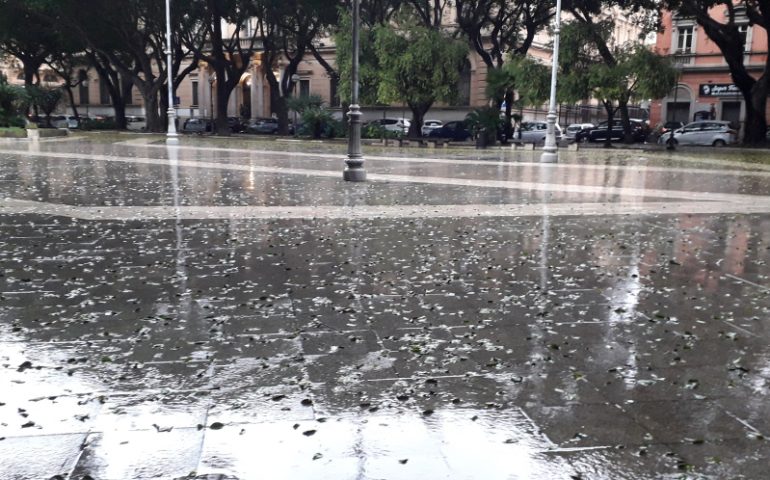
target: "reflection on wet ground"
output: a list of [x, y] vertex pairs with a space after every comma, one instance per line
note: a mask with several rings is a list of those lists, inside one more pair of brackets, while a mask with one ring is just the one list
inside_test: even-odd
[[[557, 166], [539, 167], [531, 153], [456, 153], [413, 151], [410, 161], [390, 161], [379, 151], [367, 165], [373, 180], [363, 186], [342, 183], [339, 151], [318, 144], [303, 151], [328, 157], [243, 152], [191, 138], [170, 151], [153, 139], [90, 140], [0, 145], [0, 367], [0, 478], [141, 479], [148, 478], [521, 479], [764, 478], [770, 451], [770, 272], [770, 178], [763, 166], [720, 169], [706, 157], [703, 164], [624, 153], [565, 157]], [[320, 207], [310, 217], [270, 207]], [[353, 219], [337, 214], [372, 207]], [[148, 206], [165, 207], [148, 217]]]

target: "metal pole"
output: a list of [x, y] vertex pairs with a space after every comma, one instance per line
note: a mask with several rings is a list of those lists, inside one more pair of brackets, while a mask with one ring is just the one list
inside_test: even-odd
[[343, 172], [344, 181], [359, 182], [366, 181], [366, 172], [363, 167], [364, 161], [361, 151], [361, 114], [359, 100], [359, 58], [360, 40], [359, 36], [360, 22], [360, 0], [353, 0], [353, 44], [352, 67], [352, 91], [350, 108], [348, 113], [349, 121], [349, 136], [348, 153], [346, 161], [346, 167]]
[[166, 32], [167, 40], [166, 45], [167, 67], [168, 101], [167, 118], [168, 118], [167, 139], [167, 143], [178, 143], [178, 135], [176, 129], [175, 119], [176, 115], [174, 107], [173, 87], [172, 48], [170, 4], [170, 0], [166, 0], [165, 6], [166, 8]]
[[556, 136], [555, 127], [557, 119], [556, 108], [556, 92], [558, 65], [559, 49], [560, 27], [561, 0], [557, 0], [556, 6], [556, 10], [552, 59], [551, 85], [550, 96], [549, 111], [547, 117], [547, 129], [545, 143], [541, 157], [541, 162], [552, 163], [558, 161], [558, 151], [556, 141]]

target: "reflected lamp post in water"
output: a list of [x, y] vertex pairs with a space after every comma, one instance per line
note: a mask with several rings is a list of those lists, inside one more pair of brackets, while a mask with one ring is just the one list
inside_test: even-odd
[[552, 65], [550, 94], [549, 111], [547, 117], [547, 128], [544, 147], [540, 162], [551, 163], [558, 161], [558, 151], [556, 139], [556, 123], [557, 119], [556, 108], [556, 93], [558, 66], [559, 50], [561, 0], [557, 0], [556, 7], [553, 50], [552, 57]]
[[353, 33], [351, 81], [352, 85], [352, 89], [350, 109], [348, 113], [349, 121], [349, 133], [348, 152], [343, 177], [345, 181], [358, 182], [366, 181], [366, 172], [363, 167], [364, 161], [361, 151], [361, 114], [359, 100], [359, 61], [360, 39], [360, 0], [353, 0], [353, 14], [352, 23]]
[[167, 116], [168, 120], [167, 137], [167, 143], [178, 143], [178, 134], [176, 130], [176, 120], [175, 122], [176, 113], [174, 107], [173, 85], [172, 50], [171, 24], [170, 11], [170, 0], [165, 0], [166, 18], [166, 41], [167, 70], [168, 100]]

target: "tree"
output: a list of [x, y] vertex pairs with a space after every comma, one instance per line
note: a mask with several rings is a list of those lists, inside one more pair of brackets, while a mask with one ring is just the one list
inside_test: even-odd
[[767, 97], [770, 92], [770, 55], [766, 55], [761, 72], [757, 78], [751, 75], [745, 62], [746, 57], [744, 45], [746, 38], [739, 28], [743, 24], [747, 23], [765, 30], [765, 36], [755, 35], [754, 38], [765, 38], [765, 43], [757, 50], [768, 52], [767, 34], [770, 23], [770, 4], [764, 1], [700, 0], [667, 0], [665, 4], [666, 8], [673, 11], [678, 11], [680, 15], [693, 17], [711, 41], [717, 45], [725, 59], [734, 83], [744, 97], [746, 117], [743, 143], [749, 144], [761, 144], [766, 142], [767, 121], [766, 114]]
[[[148, 131], [161, 132], [166, 128], [163, 120], [165, 113], [160, 111], [159, 95], [167, 79], [165, 24], [165, 3], [157, 0], [124, 0], [117, 2], [106, 0], [38, 0], [38, 2], [47, 4], [48, 8], [55, 8], [55, 19], [59, 28], [67, 28], [84, 41], [90, 53], [88, 57], [95, 61], [94, 66], [106, 84], [113, 101], [117, 98], [118, 91], [126, 88], [130, 92], [131, 84], [138, 89], [144, 101]], [[175, 1], [172, 11], [177, 20], [189, 15], [190, 2]], [[172, 23], [182, 26], [188, 23], [172, 19]]]
[[380, 68], [378, 72], [378, 99], [385, 103], [404, 102], [412, 111], [412, 120], [408, 134], [411, 138], [420, 136], [424, 115], [436, 101], [451, 101], [456, 94], [455, 87], [458, 81], [460, 69], [467, 56], [467, 47], [463, 43], [450, 37], [441, 31], [432, 29], [416, 24], [410, 17], [404, 16], [395, 28], [390, 25], [379, 25], [375, 31], [375, 50]]
[[27, 87], [39, 82], [38, 71], [45, 61], [50, 52], [55, 49], [58, 43], [56, 26], [47, 16], [43, 16], [31, 0], [0, 0], [0, 49], [14, 56], [22, 62], [24, 82]]
[[[574, 31], [578, 33], [582, 41], [595, 52], [595, 59], [602, 61], [609, 67], [607, 72], [611, 72], [619, 61], [616, 54], [628, 51], [633, 45], [621, 45], [617, 44], [613, 35], [615, 27], [614, 15], [622, 15], [629, 21], [640, 27], [640, 39], [645, 37], [649, 33], [659, 29], [659, 13], [660, 3], [655, 0], [568, 0], [564, 8], [573, 16]], [[628, 110], [628, 101], [621, 96], [618, 100], [617, 109], [620, 113], [626, 141], [631, 142], [631, 125]]]
[[[257, 29], [264, 46], [263, 63], [269, 67], [265, 71], [265, 77], [270, 87], [270, 97], [271, 111], [276, 114], [279, 122], [279, 132], [286, 135], [289, 130], [289, 122], [287, 101], [291, 96], [293, 87], [292, 80], [306, 54], [311, 53], [315, 42], [337, 19], [337, 10], [325, 0], [288, 0], [277, 2], [273, 0], [259, 0], [255, 2], [256, 8]], [[282, 66], [277, 75], [272, 69]]]
[[[528, 106], [542, 105], [550, 97], [550, 68], [530, 57], [516, 55], [512, 55], [510, 59], [500, 68], [488, 71], [486, 92], [488, 96], [494, 100], [498, 106], [500, 100], [507, 97], [511, 99], [510, 104], [514, 103], [513, 98], [507, 95], [515, 89], [517, 96], [515, 103], [521, 109]], [[505, 125], [506, 129], [510, 129], [509, 116], [511, 112], [511, 108], [506, 108], [507, 115]]]
[[[589, 31], [580, 23], [574, 22], [564, 26], [562, 33], [562, 42], [560, 50], [560, 67], [561, 71], [558, 95], [563, 101], [574, 102], [591, 97], [600, 101], [607, 114], [608, 130], [612, 130], [613, 118], [623, 105], [628, 105], [631, 99], [660, 98], [676, 85], [676, 71], [670, 59], [655, 53], [641, 45], [628, 45], [615, 48], [612, 52], [614, 63], [609, 65], [585, 38], [584, 34]], [[604, 146], [611, 147], [611, 138], [608, 134]]]
[[50, 117], [61, 101], [63, 96], [63, 91], [59, 88], [49, 88], [36, 85], [27, 88], [28, 94], [32, 103], [41, 111], [45, 114], [45, 123], [49, 128], [51, 125]]
[[[495, 78], [498, 70], [502, 69], [507, 60], [525, 57], [537, 34], [544, 28], [554, 15], [554, 0], [513, 1], [505, 0], [455, 0], [456, 6], [458, 27], [486, 66], [488, 78]], [[510, 82], [504, 84], [503, 92], [495, 92], [494, 100], [499, 108], [505, 100], [506, 129], [510, 129], [514, 99], [514, 92], [520, 85]], [[526, 79], [519, 87], [525, 89], [530, 82]], [[510, 139], [510, 130], [505, 133]], [[507, 80], [513, 80], [508, 75]]]
[[[193, 7], [191, 15], [192, 19], [200, 19], [200, 28], [197, 28], [195, 22], [191, 22], [183, 41], [194, 54], [194, 58], [207, 62], [213, 70], [216, 78], [216, 105], [214, 115], [215, 130], [217, 134], [227, 135], [231, 133], [227, 120], [228, 102], [233, 90], [238, 86], [244, 73], [250, 68], [252, 57], [260, 45], [258, 41], [258, 33], [251, 23], [251, 18], [259, 12], [255, 2], [243, 0], [199, 0], [192, 3]], [[228, 28], [223, 29], [223, 24], [227, 24]]]

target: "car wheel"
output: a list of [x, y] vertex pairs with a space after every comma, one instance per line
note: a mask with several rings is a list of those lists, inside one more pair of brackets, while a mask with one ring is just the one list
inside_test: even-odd
[[726, 142], [724, 140], [720, 139], [717, 139], [711, 144], [715, 147], [722, 147], [726, 146]]

